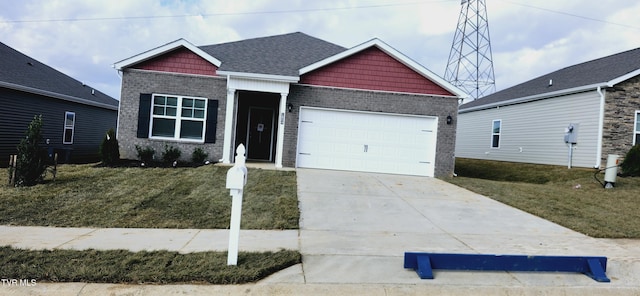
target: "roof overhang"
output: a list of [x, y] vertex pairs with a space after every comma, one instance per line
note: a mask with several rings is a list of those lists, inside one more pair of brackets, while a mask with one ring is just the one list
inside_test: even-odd
[[186, 48], [202, 58], [206, 60], [217, 67], [220, 67], [221, 61], [210, 55], [191, 43], [183, 39], [179, 39], [174, 41], [139, 54], [115, 63], [114, 63], [113, 67], [117, 70], [121, 70], [128, 67], [151, 59], [157, 57], [174, 50], [182, 47]]
[[379, 39], [375, 38], [332, 56], [305, 67], [299, 70], [299, 74], [303, 75], [310, 72], [333, 63], [342, 59], [346, 58], [364, 50], [374, 46], [386, 53], [395, 59], [446, 90], [452, 93], [457, 97], [462, 98], [468, 97], [468, 95], [463, 91], [429, 70]]
[[221, 76], [232, 77], [243, 78], [255, 80], [259, 80], [274, 81], [292, 83], [296, 83], [300, 80], [298, 76], [275, 75], [271, 74], [249, 73], [245, 72], [223, 71], [217, 71], [217, 74]]
[[522, 103], [539, 100], [562, 96], [571, 94], [584, 92], [589, 91], [596, 91], [600, 87], [610, 87], [607, 82], [602, 82], [604, 83], [599, 83], [583, 86], [551, 92], [541, 94], [518, 98], [491, 103], [467, 108], [463, 108], [459, 109], [459, 114], [465, 113], [498, 107], [517, 104]]
[[467, 108], [463, 108], [459, 109], [459, 113], [466, 113], [481, 110], [494, 108], [496, 107], [510, 105], [551, 98], [571, 94], [584, 92], [592, 90], [597, 91], [598, 88], [605, 88], [612, 87], [627, 80], [640, 75], [640, 68], [624, 75], [615, 78], [609, 81], [571, 88], [524, 97], [501, 101]]
[[4, 82], [0, 82], [0, 87], [3, 87], [16, 90], [49, 97], [86, 105], [112, 110], [118, 110], [118, 106], [111, 105], [85, 99], [53, 92], [39, 89], [16, 84]]

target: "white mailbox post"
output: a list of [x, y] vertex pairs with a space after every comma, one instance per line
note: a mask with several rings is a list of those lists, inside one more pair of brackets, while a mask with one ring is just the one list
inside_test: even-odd
[[243, 189], [247, 179], [247, 169], [245, 165], [245, 148], [243, 144], [240, 144], [236, 151], [235, 163], [233, 167], [231, 167], [227, 173], [226, 188], [230, 190], [230, 194], [232, 197], [232, 203], [229, 238], [228, 257], [227, 264], [230, 265], [237, 265], [239, 239], [239, 235], [242, 207]]

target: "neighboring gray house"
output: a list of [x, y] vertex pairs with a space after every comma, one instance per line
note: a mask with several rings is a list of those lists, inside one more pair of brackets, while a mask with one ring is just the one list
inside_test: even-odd
[[245, 144], [249, 161], [273, 162], [276, 167], [302, 167], [435, 176], [450, 175], [453, 171], [457, 101], [465, 95], [458, 89], [380, 40], [374, 39], [349, 49], [300, 33], [287, 34], [198, 47], [182, 39], [164, 45], [116, 63], [115, 68], [122, 73], [122, 89], [118, 135], [122, 158], [136, 158], [135, 145], [152, 147], [161, 152], [166, 144], [179, 147], [187, 160], [195, 148], [201, 147], [214, 159], [226, 163], [233, 162], [235, 147], [241, 143]]
[[45, 141], [42, 146], [59, 153], [59, 161], [81, 162], [98, 160], [98, 148], [107, 130], [116, 127], [117, 119], [118, 101], [30, 57], [23, 54], [0, 42], [0, 114], [0, 159], [3, 166], [8, 166], [9, 155], [18, 153], [16, 148], [35, 115], [43, 115], [43, 134]]
[[[456, 157], [557, 165], [569, 165], [569, 147], [572, 146], [572, 166], [600, 168], [610, 153], [624, 156], [633, 145], [640, 144], [640, 48], [568, 67], [545, 75], [460, 106], [456, 148]], [[573, 126], [574, 145], [564, 142], [569, 126]]]

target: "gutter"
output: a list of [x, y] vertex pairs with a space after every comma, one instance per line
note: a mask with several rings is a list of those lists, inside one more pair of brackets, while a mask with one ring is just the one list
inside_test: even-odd
[[594, 168], [599, 169], [601, 165], [602, 159], [603, 132], [604, 124], [605, 110], [605, 94], [600, 86], [598, 86], [596, 91], [600, 96], [599, 120], [598, 123], [598, 131], [596, 151], [596, 160]]

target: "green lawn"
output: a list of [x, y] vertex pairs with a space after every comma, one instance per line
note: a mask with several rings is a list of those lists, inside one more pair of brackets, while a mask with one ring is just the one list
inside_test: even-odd
[[[456, 158], [456, 172], [459, 176], [444, 179], [449, 182], [515, 207], [593, 237], [604, 238], [640, 238], [640, 177], [617, 178], [616, 187], [612, 189], [604, 189], [594, 178], [595, 169], [567, 168], [568, 167], [499, 162]], [[603, 173], [598, 173], [598, 179], [603, 180]]]
[[[166, 168], [107, 168], [90, 165], [60, 165], [56, 180], [30, 187], [16, 188], [0, 184], [0, 224], [70, 227], [101, 227], [225, 229], [229, 227], [231, 200], [229, 190], [225, 188], [227, 167], [213, 166]], [[3, 278], [30, 279], [41, 281], [66, 282], [71, 281], [117, 283], [192, 283], [235, 284], [256, 281], [282, 269], [301, 262], [301, 256], [298, 251], [285, 250], [261, 253], [240, 252], [237, 266], [226, 266], [227, 252], [203, 252], [188, 254], [164, 251], [153, 252], [52, 250], [34, 251], [0, 247], [0, 274]], [[249, 169], [244, 194], [241, 229], [297, 229], [299, 217], [296, 177], [295, 172]]]
[[[13, 188], [6, 185], [0, 188], [0, 224], [75, 227], [105, 227], [166, 228], [224, 229], [229, 227], [231, 200], [229, 190], [225, 188], [227, 167], [213, 166], [166, 168], [108, 168], [91, 165], [63, 165], [58, 168], [57, 180], [30, 187]], [[245, 188], [241, 228], [246, 229], [297, 229], [299, 216], [295, 172], [249, 169], [248, 182]]]
[[273, 273], [301, 262], [301, 256], [297, 251], [283, 250], [275, 252], [254, 253], [240, 252], [237, 266], [226, 266], [227, 255], [222, 252], [204, 252], [185, 254], [167, 251], [139, 252], [131, 252], [123, 250], [100, 251], [92, 250], [84, 251], [60, 250], [29, 251], [0, 246], [0, 274], [2, 278], [15, 279], [33, 279], [39, 282], [83, 282], [106, 283], [151, 283], [156, 284], [179, 283], [239, 284], [260, 280]]

